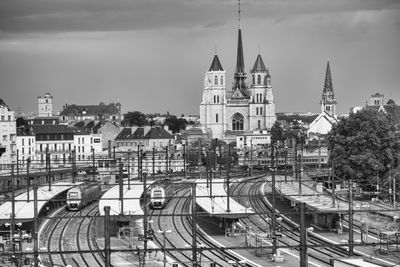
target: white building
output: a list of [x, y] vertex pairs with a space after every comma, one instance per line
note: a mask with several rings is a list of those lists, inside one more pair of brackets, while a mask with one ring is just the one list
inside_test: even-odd
[[16, 162], [16, 122], [14, 116], [14, 111], [10, 111], [8, 107], [4, 102], [4, 101], [0, 99], [0, 169], [11, 167], [9, 165]]
[[245, 72], [241, 30], [239, 27], [238, 34], [237, 61], [232, 90], [227, 90], [226, 85], [226, 73], [221, 64], [217, 55], [215, 55], [209, 70], [205, 75], [203, 94], [203, 98], [200, 107], [200, 124], [206, 129], [211, 131], [212, 139], [216, 138], [228, 141], [235, 141], [237, 136], [246, 134], [250, 134], [255, 130], [270, 130], [276, 119], [274, 102], [269, 69], [266, 68], [261, 55], [258, 55], [251, 71], [250, 87], [246, 83], [247, 75]]
[[43, 96], [38, 96], [38, 117], [52, 117], [53, 115], [53, 96], [50, 95], [50, 93], [47, 93]]
[[320, 103], [321, 107], [321, 112], [317, 118], [314, 121], [310, 123], [308, 131], [309, 137], [312, 138], [322, 134], [324, 135], [331, 131], [333, 125], [338, 121], [336, 113], [336, 104], [337, 104], [334, 93], [333, 88], [329, 60], [327, 64], [325, 80], [322, 98]]
[[35, 135], [32, 133], [28, 131], [24, 131], [24, 129], [18, 129], [17, 135], [16, 138], [16, 144], [19, 164], [23, 166], [26, 164], [26, 161], [29, 157], [31, 161], [35, 161]]
[[102, 146], [101, 135], [99, 134], [91, 134], [87, 132], [84, 128], [81, 128], [73, 127], [74, 135], [74, 147], [76, 154], [76, 159], [83, 162], [86, 160], [91, 160], [93, 156], [93, 152], [92, 149], [94, 149], [95, 156], [96, 158], [96, 153], [98, 153], [102, 151]]

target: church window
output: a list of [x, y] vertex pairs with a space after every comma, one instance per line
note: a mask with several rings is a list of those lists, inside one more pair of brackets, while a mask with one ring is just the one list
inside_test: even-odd
[[259, 110], [257, 106], [256, 109], [256, 115], [258, 115]]
[[217, 85], [218, 85], [218, 78], [216, 75], [214, 79], [214, 84]]
[[218, 123], [218, 114], [216, 114], [216, 123]]
[[256, 94], [256, 103], [260, 102], [259, 101], [259, 94]]
[[264, 108], [260, 107], [260, 115], [263, 115], [263, 109]]
[[235, 113], [232, 118], [232, 130], [237, 131], [243, 130], [244, 128], [244, 116], [239, 113]]
[[326, 110], [329, 111], [330, 111], [330, 106], [326, 106]]
[[220, 85], [223, 85], [223, 76], [221, 76], [220, 79]]
[[264, 85], [267, 85], [267, 76], [265, 76], [264, 79]]
[[261, 75], [258, 75], [257, 80], [257, 84], [259, 84], [260, 86], [261, 82]]
[[261, 122], [262, 121], [258, 120], [258, 128], [261, 129]]
[[252, 76], [253, 80], [253, 84], [255, 85], [255, 75]]
[[214, 103], [216, 103], [216, 96], [214, 94], [213, 99], [214, 97]]
[[217, 97], [217, 103], [220, 103], [219, 98], [219, 94]]

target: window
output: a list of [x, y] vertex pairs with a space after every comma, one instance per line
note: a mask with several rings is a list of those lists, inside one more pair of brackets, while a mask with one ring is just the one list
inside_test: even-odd
[[22, 148], [22, 154], [26, 153], [24, 152], [24, 148]]
[[267, 85], [267, 80], [268, 82], [267, 77], [268, 76], [265, 76], [264, 79], [264, 84]]
[[78, 146], [78, 153], [80, 153], [80, 148], [82, 147]]
[[214, 94], [214, 103], [216, 103], [216, 96]]
[[28, 144], [30, 147], [31, 143], [31, 139], [28, 139]]
[[261, 82], [261, 75], [258, 75], [257, 80], [257, 84], [259, 84], [260, 86]]
[[326, 106], [326, 110], [329, 111], [330, 111], [330, 106]]
[[260, 115], [263, 115], [263, 109], [264, 108], [260, 107]]
[[5, 120], [5, 116], [3, 114], [1, 117], [2, 122], [3, 121]]
[[40, 145], [40, 152], [44, 151], [43, 150], [43, 147], [41, 143]]
[[57, 144], [54, 144], [54, 151], [57, 151]]
[[214, 81], [214, 85], [218, 85], [218, 78], [219, 77], [215, 76]]
[[82, 147], [82, 153], [85, 153], [85, 149], [84, 148], [86, 147]]
[[258, 120], [258, 128], [261, 129], [261, 122], [262, 121]]
[[83, 136], [82, 138], [82, 144], [84, 144], [84, 140], [85, 140]]
[[220, 103], [219, 98], [219, 94], [217, 97], [217, 103]]
[[232, 118], [232, 130], [237, 131], [243, 130], [244, 128], [244, 116], [239, 113], [235, 113]]
[[71, 151], [71, 144], [67, 144], [70, 145], [68, 147], [69, 149], [67, 150]]
[[22, 146], [24, 146], [24, 138], [22, 138]]
[[253, 84], [255, 84], [255, 75], [252, 76], [253, 80]]
[[78, 144], [80, 144], [80, 138], [78, 136]]
[[221, 76], [220, 79], [220, 85], [223, 85], [223, 76]]
[[256, 115], [258, 115], [259, 110], [257, 106], [256, 109]]
[[3, 141], [7, 141], [7, 135], [3, 135]]
[[216, 123], [218, 123], [218, 114], [216, 114]]
[[29, 146], [29, 150], [27, 151], [29, 151], [29, 155], [31, 155], [31, 148]]

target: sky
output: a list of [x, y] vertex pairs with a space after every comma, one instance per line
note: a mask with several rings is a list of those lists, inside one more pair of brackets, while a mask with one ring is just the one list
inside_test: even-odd
[[[198, 114], [202, 96], [204, 75], [210, 66], [216, 52], [227, 75], [227, 84], [232, 84], [236, 55], [238, 21], [237, 0], [13, 0], [0, 0], [0, 97], [15, 111], [37, 113], [37, 97], [49, 92], [54, 96], [54, 111], [59, 112], [64, 104], [91, 104], [121, 102], [123, 112], [138, 110], [145, 113]], [[400, 0], [241, 0], [241, 24], [243, 39], [245, 67], [249, 73], [259, 52], [271, 72], [276, 112], [320, 112], [320, 102], [324, 81], [326, 64], [329, 58], [338, 114], [348, 113], [350, 106], [364, 106], [371, 94], [379, 92], [385, 95], [386, 101], [392, 98], [400, 104]]]

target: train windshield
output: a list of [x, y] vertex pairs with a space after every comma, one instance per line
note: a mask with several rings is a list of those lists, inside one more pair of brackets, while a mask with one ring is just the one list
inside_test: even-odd
[[69, 198], [72, 199], [77, 199], [78, 197], [78, 193], [76, 192], [70, 192], [69, 194]]
[[154, 199], [161, 199], [162, 197], [162, 191], [160, 190], [155, 190], [154, 189], [153, 194]]

